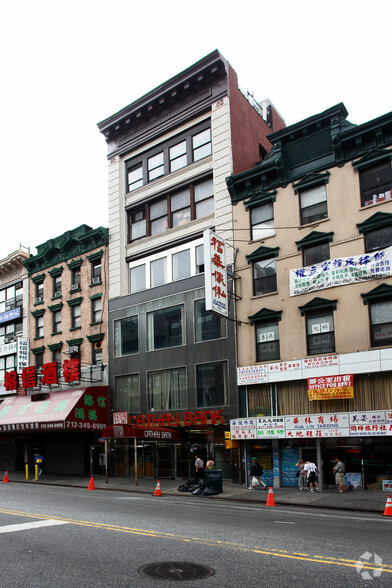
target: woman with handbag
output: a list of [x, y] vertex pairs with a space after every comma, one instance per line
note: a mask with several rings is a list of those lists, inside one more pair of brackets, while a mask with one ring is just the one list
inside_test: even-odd
[[307, 483], [307, 473], [304, 468], [305, 464], [301, 457], [295, 466], [299, 469], [298, 470], [296, 475], [298, 478], [298, 482], [299, 490], [302, 491], [306, 489]]

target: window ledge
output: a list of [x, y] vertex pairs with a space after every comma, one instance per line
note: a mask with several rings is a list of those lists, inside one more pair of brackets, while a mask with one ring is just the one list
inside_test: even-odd
[[90, 323], [90, 327], [97, 325], [100, 325], [104, 322], [102, 321], [98, 321]]
[[44, 336], [39, 336], [41, 337], [35, 337], [34, 340], [35, 341], [44, 339]]
[[362, 206], [358, 209], [361, 210], [369, 210], [369, 209], [389, 202], [390, 204], [392, 201], [391, 199], [384, 199], [386, 200], [381, 200], [378, 202], [367, 205]]
[[51, 335], [52, 337], [57, 335], [61, 335], [62, 333], [62, 331], [57, 331], [59, 332], [51, 333]]
[[326, 217], [328, 218], [325, 218], [305, 224], [299, 224], [298, 227], [299, 229], [304, 228], [308, 228], [310, 227], [320, 225], [318, 224], [323, 223], [329, 221], [330, 221], [330, 217]]
[[279, 294], [279, 292], [277, 289], [276, 291], [270, 292], [263, 294], [258, 294], [251, 297], [251, 301], [252, 300], [258, 299]]
[[276, 237], [276, 233], [274, 233], [269, 235], [255, 239], [253, 239], [248, 242], [250, 244], [254, 244], [261, 243], [266, 240], [269, 239]]
[[54, 301], [59, 299], [62, 298], [62, 294], [60, 294], [53, 296], [51, 299], [51, 301]]
[[69, 331], [72, 331], [81, 330], [82, 327], [80, 326], [78, 327], [73, 327], [69, 328]]
[[81, 288], [79, 285], [77, 288], [73, 288], [68, 292], [71, 294], [75, 293], [76, 292], [81, 292]]
[[89, 286], [90, 288], [94, 288], [93, 287], [102, 285], [103, 281], [102, 283], [102, 279], [101, 281], [94, 283], [90, 283]]

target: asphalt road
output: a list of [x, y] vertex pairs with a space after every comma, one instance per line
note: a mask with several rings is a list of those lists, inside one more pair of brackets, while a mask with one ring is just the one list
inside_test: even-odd
[[[253, 587], [308, 587], [392, 586], [392, 519], [377, 515], [351, 514], [314, 509], [257, 506], [193, 496], [176, 497], [172, 496], [157, 497], [137, 494], [44, 486], [15, 484], [0, 484], [0, 564], [1, 584], [3, 588], [123, 587], [180, 586], [232, 588], [240, 586]], [[140, 568], [159, 562], [181, 562], [153, 568], [160, 577], [145, 576]], [[209, 577], [187, 580], [189, 574], [199, 572], [183, 562], [208, 567], [201, 572], [210, 573]]]

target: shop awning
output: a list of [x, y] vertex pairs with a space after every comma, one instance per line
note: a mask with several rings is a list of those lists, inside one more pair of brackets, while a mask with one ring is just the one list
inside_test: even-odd
[[22, 396], [7, 397], [0, 405], [0, 432], [27, 431], [43, 430], [47, 431], [62, 430], [76, 430], [84, 432], [100, 431], [108, 425], [108, 386], [95, 386], [78, 389], [56, 390], [52, 389], [48, 391], [41, 390], [39, 394]]
[[185, 436], [179, 431], [174, 429], [158, 427], [147, 427], [135, 425], [121, 424], [116, 424], [103, 429], [101, 436], [104, 438], [134, 438], [148, 440], [181, 441], [185, 440]]

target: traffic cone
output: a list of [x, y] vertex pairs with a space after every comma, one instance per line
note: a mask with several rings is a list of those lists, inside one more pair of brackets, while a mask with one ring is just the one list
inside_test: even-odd
[[273, 490], [271, 486], [269, 489], [268, 496], [266, 504], [266, 506], [276, 506], [274, 498]]
[[88, 490], [95, 490], [94, 479], [95, 478], [91, 477], [88, 488]]
[[9, 480], [8, 471], [6, 471], [3, 479], [3, 483], [9, 483]]
[[155, 491], [154, 492], [153, 496], [162, 496], [160, 486], [160, 481], [158, 480]]
[[386, 504], [383, 516], [392, 516], [392, 500], [391, 495], [388, 495]]

